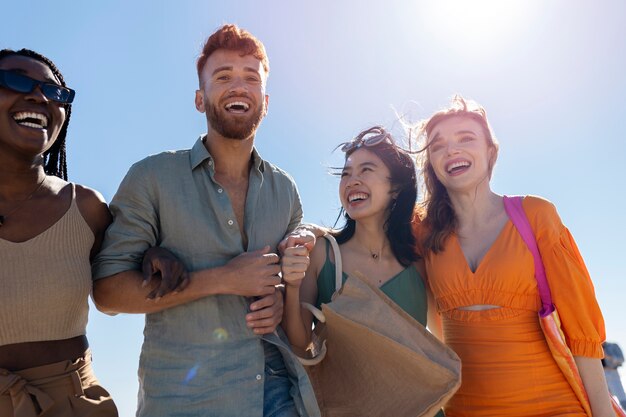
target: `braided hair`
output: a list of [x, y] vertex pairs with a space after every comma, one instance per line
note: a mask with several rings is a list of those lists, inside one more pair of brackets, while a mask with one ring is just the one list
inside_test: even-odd
[[[71, 114], [71, 104], [64, 104], [66, 112], [65, 121], [61, 129], [57, 138], [51, 147], [44, 154], [44, 170], [47, 175], [53, 175], [61, 178], [67, 180], [66, 142], [67, 131]], [[46, 57], [34, 51], [27, 49], [21, 49], [17, 51], [9, 49], [2, 49], [0, 52], [0, 60], [10, 56], [21, 56], [33, 59], [43, 63], [48, 66], [57, 79], [59, 80], [62, 86], [67, 87], [67, 86], [61, 73], [54, 63]]]

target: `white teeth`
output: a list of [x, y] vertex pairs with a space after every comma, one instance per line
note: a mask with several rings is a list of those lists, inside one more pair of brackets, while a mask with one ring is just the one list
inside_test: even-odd
[[348, 196], [348, 201], [351, 202], [358, 200], [363, 200], [368, 198], [368, 195], [364, 193], [355, 193]]
[[38, 128], [38, 129], [42, 128], [42, 126], [38, 124], [27, 122], [20, 122], [22, 123], [18, 123], [22, 126], [33, 128]]
[[14, 120], [23, 126], [37, 128], [46, 128], [48, 125], [48, 119], [46, 115], [40, 113], [28, 112], [20, 112], [13, 115]]
[[463, 167], [469, 167], [470, 165], [471, 164], [467, 161], [460, 161], [450, 164], [447, 168], [447, 172], [449, 173], [456, 168]]
[[228, 103], [225, 106], [227, 110], [241, 110], [246, 111], [249, 109], [249, 105], [247, 103], [239, 101]]

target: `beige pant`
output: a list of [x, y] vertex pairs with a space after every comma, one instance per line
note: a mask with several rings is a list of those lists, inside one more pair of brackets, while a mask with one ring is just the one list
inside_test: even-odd
[[69, 360], [13, 372], [0, 368], [0, 416], [6, 417], [118, 417], [117, 409], [108, 392], [100, 386], [91, 368], [91, 352], [87, 350], [84, 356], [74, 361]]

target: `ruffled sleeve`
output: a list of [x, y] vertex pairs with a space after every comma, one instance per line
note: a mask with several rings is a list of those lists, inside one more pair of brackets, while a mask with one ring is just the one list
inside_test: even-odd
[[593, 284], [578, 248], [569, 230], [563, 225], [554, 205], [549, 201], [536, 197], [525, 197], [523, 205], [535, 233], [538, 245], [544, 265], [554, 304], [558, 310], [567, 343], [574, 355], [601, 359], [604, 355], [601, 343], [605, 340], [605, 329], [604, 320], [596, 298]]

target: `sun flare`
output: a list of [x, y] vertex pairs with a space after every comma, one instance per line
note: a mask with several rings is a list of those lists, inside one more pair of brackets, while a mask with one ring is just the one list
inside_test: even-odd
[[508, 43], [517, 37], [523, 32], [527, 18], [534, 2], [519, 0], [439, 0], [426, 3], [428, 4], [422, 11], [422, 19], [431, 34], [452, 47], [471, 53], [496, 49]]

